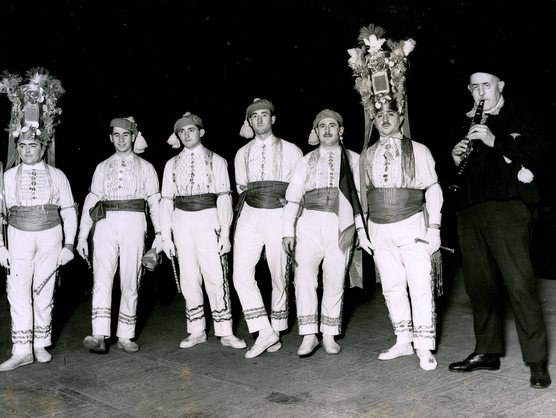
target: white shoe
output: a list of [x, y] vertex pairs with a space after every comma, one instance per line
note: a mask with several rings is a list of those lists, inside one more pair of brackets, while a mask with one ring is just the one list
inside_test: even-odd
[[332, 355], [338, 354], [342, 350], [341, 349], [340, 345], [335, 342], [334, 336], [324, 334], [322, 342], [326, 352], [329, 354], [334, 354]]
[[406, 356], [414, 354], [414, 350], [410, 342], [405, 344], [396, 344], [388, 349], [379, 354], [378, 359], [381, 360], [391, 360], [402, 356]]
[[34, 348], [34, 356], [38, 363], [47, 363], [51, 361], [52, 360], [52, 356], [45, 348], [41, 347], [36, 347], [38, 348]]
[[27, 365], [33, 363], [34, 359], [33, 358], [33, 353], [27, 354], [12, 354], [11, 358], [0, 364], [0, 371], [7, 371], [15, 369], [19, 367]]
[[229, 336], [222, 337], [221, 336], [220, 341], [223, 346], [229, 346], [235, 349], [243, 349], [247, 347], [247, 346], [246, 342], [242, 339], [239, 338], [234, 335]]
[[203, 343], [205, 343], [207, 340], [206, 334], [203, 332], [202, 334], [198, 335], [190, 335], [186, 338], [180, 342], [179, 347], [182, 348], [189, 348], [193, 347], [198, 344]]
[[246, 352], [245, 357], [246, 358], [250, 359], [258, 356], [272, 346], [279, 342], [279, 335], [272, 329], [268, 335], [263, 335], [259, 331], [259, 335], [252, 348]]
[[105, 354], [107, 353], [104, 336], [87, 336], [83, 341], [83, 345], [91, 351], [91, 352]]
[[278, 342], [269, 347], [266, 351], [271, 353], [279, 351], [282, 347], [282, 344], [279, 340]]
[[302, 358], [310, 357], [314, 353], [316, 349], [319, 345], [318, 339], [314, 333], [309, 335], [305, 335], [301, 344], [297, 351], [298, 356]]
[[119, 338], [117, 343], [117, 347], [125, 352], [130, 353], [134, 353], [139, 351], [139, 345], [136, 343], [128, 339]]
[[428, 371], [433, 370], [437, 368], [437, 362], [433, 354], [428, 350], [420, 349], [416, 349], [418, 358], [419, 356], [420, 362], [420, 367], [424, 370]]

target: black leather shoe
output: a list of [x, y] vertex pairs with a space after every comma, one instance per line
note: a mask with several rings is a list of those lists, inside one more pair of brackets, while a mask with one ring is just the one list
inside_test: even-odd
[[497, 370], [500, 368], [500, 364], [499, 355], [495, 354], [478, 354], [475, 351], [464, 360], [460, 362], [451, 363], [449, 366], [449, 371], [462, 372], [471, 372], [477, 370]]
[[549, 387], [551, 383], [551, 379], [548, 370], [546, 362], [539, 362], [535, 363], [529, 363], [530, 369], [531, 370], [530, 385], [532, 388], [543, 389]]

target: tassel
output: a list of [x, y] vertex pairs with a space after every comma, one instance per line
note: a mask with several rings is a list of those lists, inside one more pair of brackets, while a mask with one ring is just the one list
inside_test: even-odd
[[180, 147], [181, 144], [179, 138], [177, 137], [175, 133], [172, 133], [170, 137], [168, 138], [167, 143], [172, 146], [173, 149], [181, 148]]
[[309, 144], [314, 146], [319, 144], [320, 142], [320, 141], [317, 134], [316, 135], [315, 129], [312, 129], [309, 136], [308, 141]]
[[442, 259], [441, 252], [442, 251], [438, 250], [431, 255], [431, 273], [433, 285], [433, 288], [436, 292], [436, 296], [443, 296], [443, 288]]
[[144, 151], [148, 146], [145, 139], [142, 135], [141, 132], [138, 132], [136, 139], [134, 144], [133, 151], [137, 154], [143, 153]]
[[241, 128], [239, 136], [249, 139], [253, 138], [254, 134], [253, 130], [252, 129], [247, 120], [245, 120], [242, 127]]

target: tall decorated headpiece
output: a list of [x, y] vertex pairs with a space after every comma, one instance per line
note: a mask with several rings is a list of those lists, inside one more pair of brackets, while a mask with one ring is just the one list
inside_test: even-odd
[[350, 56], [348, 63], [353, 72], [355, 79], [355, 88], [361, 96], [361, 102], [368, 117], [372, 119], [387, 103], [394, 102], [400, 114], [406, 114], [406, 85], [407, 57], [415, 47], [415, 41], [411, 39], [399, 41], [383, 38], [386, 31], [380, 26], [371, 24], [367, 27], [362, 27], [358, 36], [359, 46], [348, 50]]
[[[355, 89], [360, 94], [365, 118], [365, 136], [361, 156], [365, 155], [371, 136], [374, 124], [374, 118], [381, 109], [391, 109], [393, 105], [397, 111], [405, 116], [402, 128], [403, 135], [410, 138], [409, 121], [407, 113], [406, 86], [407, 57], [413, 50], [416, 44], [413, 39], [398, 41], [384, 38], [386, 30], [377, 25], [371, 24], [360, 29], [357, 47], [348, 50], [350, 57], [347, 63], [353, 71], [355, 79]], [[366, 182], [364, 164], [364, 158], [360, 158], [360, 199], [362, 207], [367, 210]]]
[[247, 108], [244, 122], [240, 130], [240, 136], [245, 138], [250, 139], [254, 136], [254, 132], [250, 125], [248, 121], [254, 111], [262, 109], [268, 109], [273, 115], [275, 110], [274, 105], [268, 99], [255, 98], [253, 102]]
[[135, 141], [133, 145], [133, 151], [137, 154], [143, 153], [148, 146], [147, 142], [138, 129], [137, 124], [133, 116], [129, 116], [124, 118], [115, 118], [111, 120], [110, 125], [109, 123], [110, 128], [116, 127], [124, 129], [129, 131], [133, 133], [136, 137]]
[[177, 134], [179, 130], [185, 126], [191, 125], [195, 125], [200, 129], [204, 129], [202, 119], [198, 116], [187, 111], [184, 115], [175, 122], [173, 132], [168, 139], [167, 142], [170, 145], [175, 149], [180, 148], [181, 143]]
[[8, 149], [6, 168], [12, 167], [19, 159], [16, 143], [19, 139], [34, 139], [49, 147], [44, 159], [48, 164], [55, 165], [55, 151], [54, 142], [55, 126], [59, 123], [57, 119], [62, 111], [57, 105], [59, 98], [64, 94], [64, 90], [59, 80], [51, 76], [46, 69], [39, 67], [28, 71], [24, 78], [18, 75], [9, 73], [6, 71], [2, 74], [0, 82], [0, 93], [5, 93], [8, 97], [12, 104], [11, 117], [8, 130], [9, 134]]

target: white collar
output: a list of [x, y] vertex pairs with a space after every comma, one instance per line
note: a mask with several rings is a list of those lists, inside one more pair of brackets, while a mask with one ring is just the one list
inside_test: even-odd
[[26, 171], [35, 170], [44, 170], [45, 168], [45, 164], [43, 160], [40, 160], [40, 161], [34, 164], [29, 165], [22, 162], [21, 165], [22, 166], [22, 170]]

